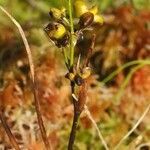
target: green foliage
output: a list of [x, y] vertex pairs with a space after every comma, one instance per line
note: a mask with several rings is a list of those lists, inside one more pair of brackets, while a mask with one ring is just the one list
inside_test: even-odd
[[86, 144], [90, 143], [92, 136], [90, 132], [88, 130], [82, 129], [79, 133], [77, 137], [78, 140], [84, 143], [88, 143]]
[[97, 2], [99, 6], [101, 11], [104, 11], [108, 9], [108, 8], [115, 7], [119, 7], [121, 5], [125, 4], [129, 4], [134, 5], [132, 6], [136, 9], [150, 9], [150, 0], [114, 0], [116, 1], [112, 0], [96, 0], [96, 2]]
[[136, 9], [150, 9], [150, 0], [133, 0], [133, 4]]
[[107, 9], [109, 7], [113, 5], [113, 0], [97, 0], [97, 2], [99, 5], [101, 11], [103, 11]]

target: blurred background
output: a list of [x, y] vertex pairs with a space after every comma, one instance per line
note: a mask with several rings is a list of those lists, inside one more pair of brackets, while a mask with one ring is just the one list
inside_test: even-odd
[[[150, 0], [90, 0], [86, 2], [92, 6], [98, 5], [101, 14], [104, 16], [105, 22], [102, 26], [95, 27], [96, 35], [96, 43], [91, 60], [92, 71], [93, 73], [89, 80], [88, 96], [87, 105], [92, 115], [111, 150], [132, 127], [140, 117], [150, 102], [150, 66], [146, 65], [133, 65], [121, 71], [111, 79], [105, 78], [128, 62], [142, 59], [146, 60], [150, 60]], [[25, 33], [31, 48], [34, 61], [41, 107], [41, 112], [43, 116], [45, 125], [47, 131], [48, 137], [52, 142], [54, 150], [63, 150], [67, 149], [67, 145], [72, 122], [73, 112], [71, 101], [70, 89], [68, 80], [64, 77], [66, 70], [61, 51], [48, 39], [43, 30], [50, 20], [48, 12], [52, 6], [57, 8], [68, 7], [67, 0], [13, 0], [0, 0], [0, 5], [4, 7], [21, 25]], [[29, 73], [29, 67], [24, 45], [17, 28], [1, 10], [0, 13], [0, 104], [4, 112], [7, 121], [17, 141], [23, 150], [44, 150], [37, 122], [35, 110], [33, 103], [33, 96], [31, 90], [31, 83]], [[75, 143], [75, 150], [103, 150], [104, 148], [98, 137], [96, 130], [84, 112], [80, 119], [77, 136]], [[120, 147], [120, 150], [146, 150], [150, 149], [150, 113], [148, 113], [142, 122]], [[12, 149], [8, 138], [1, 124], [0, 125], [0, 150], [4, 150]], [[81, 43], [78, 52], [82, 51], [89, 40], [89, 35], [85, 35], [85, 39]]]

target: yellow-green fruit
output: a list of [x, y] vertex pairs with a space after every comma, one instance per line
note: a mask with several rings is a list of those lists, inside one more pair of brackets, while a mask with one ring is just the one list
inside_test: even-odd
[[95, 15], [94, 18], [94, 22], [96, 23], [103, 24], [104, 23], [104, 19], [103, 16], [99, 15]]
[[83, 69], [81, 75], [80, 76], [84, 79], [88, 78], [91, 74], [91, 68], [89, 67], [87, 67]]
[[76, 17], [80, 17], [80, 16], [88, 11], [88, 9], [84, 1], [82, 0], [76, 0], [74, 4], [75, 11]]
[[63, 37], [65, 35], [66, 31], [65, 27], [61, 24], [58, 24], [57, 27], [56, 31], [53, 32], [53, 36], [55, 39], [59, 39]]
[[94, 14], [92, 15], [96, 15], [98, 12], [98, 7], [96, 6], [94, 6], [88, 11]]
[[60, 39], [65, 35], [66, 31], [65, 27], [61, 24], [60, 23], [52, 22], [50, 23], [49, 23], [45, 29], [46, 33], [48, 34], [51, 39], [56, 39], [56, 40]]
[[51, 17], [58, 20], [61, 19], [62, 13], [59, 9], [55, 8], [51, 8], [50, 12], [49, 13]]

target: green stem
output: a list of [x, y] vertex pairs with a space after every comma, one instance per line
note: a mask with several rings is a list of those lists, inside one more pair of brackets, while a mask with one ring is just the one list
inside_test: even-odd
[[73, 41], [74, 27], [73, 21], [72, 10], [72, 0], [69, 0], [69, 12], [70, 26], [71, 33], [70, 37], [71, 35], [70, 40], [70, 67], [72, 67], [74, 62], [74, 48]]
[[119, 90], [114, 98], [117, 105], [118, 104], [119, 104], [121, 98], [127, 85], [129, 82], [132, 76], [138, 69], [142, 68], [142, 67], [146, 64], [142, 63], [141, 64], [133, 68], [129, 73], [123, 82], [119, 89]]
[[65, 48], [62, 48], [63, 53], [66, 65], [68, 66], [68, 56]]
[[150, 65], [150, 60], [134, 60], [136, 61], [132, 61], [125, 64], [120, 67], [109, 75], [104, 79], [103, 79], [102, 83], [106, 83], [112, 79], [114, 78], [112, 77], [114, 77], [120, 72], [124, 69], [133, 65], [141, 64]]

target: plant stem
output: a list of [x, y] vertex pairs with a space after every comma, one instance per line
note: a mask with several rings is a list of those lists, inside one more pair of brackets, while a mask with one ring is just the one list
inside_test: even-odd
[[104, 79], [101, 81], [101, 82], [105, 84], [106, 83], [112, 79], [114, 78], [112, 77], [114, 77], [120, 72], [124, 69], [133, 65], [141, 64], [150, 65], [150, 60], [146, 59], [148, 60], [137, 60], [131, 61], [127, 63], [126, 63], [121, 66], [116, 70], [109, 75]]
[[69, 150], [73, 150], [73, 147], [75, 139], [77, 129], [78, 125], [78, 121], [80, 116], [80, 113], [77, 113], [74, 107], [74, 115], [72, 127], [69, 140], [68, 149]]
[[48, 140], [46, 133], [46, 132], [43, 121], [42, 116], [40, 110], [40, 105], [38, 97], [37, 88], [36, 83], [32, 82], [33, 90], [34, 97], [35, 101], [35, 107], [37, 115], [38, 122], [42, 138], [45, 146], [46, 150], [52, 150], [52, 147], [49, 141]]
[[140, 124], [143, 120], [146, 115], [147, 115], [150, 110], [150, 103], [145, 109], [145, 110], [137, 121], [134, 125], [127, 133], [126, 135], [125, 133], [125, 135], [120, 141], [114, 148], [114, 150], [117, 150], [121, 148], [119, 148], [124, 141], [131, 135]]
[[[74, 140], [75, 142], [76, 131], [78, 126], [78, 122], [80, 115], [79, 109], [77, 108], [79, 108], [78, 103], [78, 101], [76, 99], [72, 97], [73, 101], [74, 109], [74, 115], [72, 127], [69, 140], [68, 146], [68, 150], [73, 150]], [[74, 90], [75, 86], [73, 82], [71, 82], [71, 89], [72, 95], [74, 92]]]
[[68, 56], [65, 48], [62, 48], [63, 53], [65, 61], [65, 63], [68, 67]]
[[141, 64], [135, 67], [130, 71], [121, 85], [117, 93], [114, 98], [115, 104], [117, 104], [117, 106], [120, 102], [122, 96], [126, 87], [130, 80], [132, 76], [138, 69], [142, 68], [145, 64], [142, 64], [141, 62]]
[[[76, 132], [78, 125], [78, 120], [80, 116], [80, 114], [78, 110], [78, 103], [73, 97], [74, 111], [74, 115], [72, 127], [69, 140], [68, 146], [68, 150], [73, 150], [74, 141], [75, 141]], [[72, 0], [69, 0], [69, 11], [70, 27], [70, 32], [71, 30], [70, 39], [70, 62], [69, 66], [71, 70], [73, 68], [74, 60], [74, 45], [73, 41], [74, 27], [73, 21], [72, 10]], [[70, 82], [71, 88], [71, 93], [74, 94], [74, 92], [75, 84], [72, 82]]]
[[69, 12], [70, 26], [71, 33], [70, 38], [70, 67], [72, 67], [74, 62], [74, 46], [73, 41], [74, 27], [73, 21], [72, 10], [72, 0], [69, 0]]
[[40, 106], [38, 96], [36, 93], [35, 77], [34, 69], [34, 65], [33, 61], [30, 47], [27, 40], [24, 32], [20, 24], [16, 21], [14, 17], [9, 14], [1, 5], [0, 8], [11, 20], [16, 26], [18, 29], [22, 38], [23, 42], [25, 46], [25, 48], [27, 55], [29, 63], [30, 71], [31, 75], [32, 85], [35, 103], [35, 108], [37, 116], [39, 126], [43, 141], [45, 145], [45, 148], [48, 150], [52, 150], [52, 148], [50, 146], [48, 139], [46, 135], [46, 133], [43, 123], [42, 117], [40, 111]]
[[109, 150], [109, 148], [104, 138], [103, 137], [103, 136], [99, 128], [98, 127], [98, 126], [92, 116], [87, 106], [85, 104], [84, 108], [85, 112], [86, 113], [88, 117], [91, 121], [97, 131], [99, 137], [102, 143], [106, 150]]
[[12, 145], [15, 149], [16, 150], [21, 150], [19, 147], [19, 146], [16, 141], [16, 140], [11, 131], [7, 123], [3, 114], [1, 110], [0, 111], [0, 119], [3, 126], [7, 135], [8, 136], [10, 141]]

